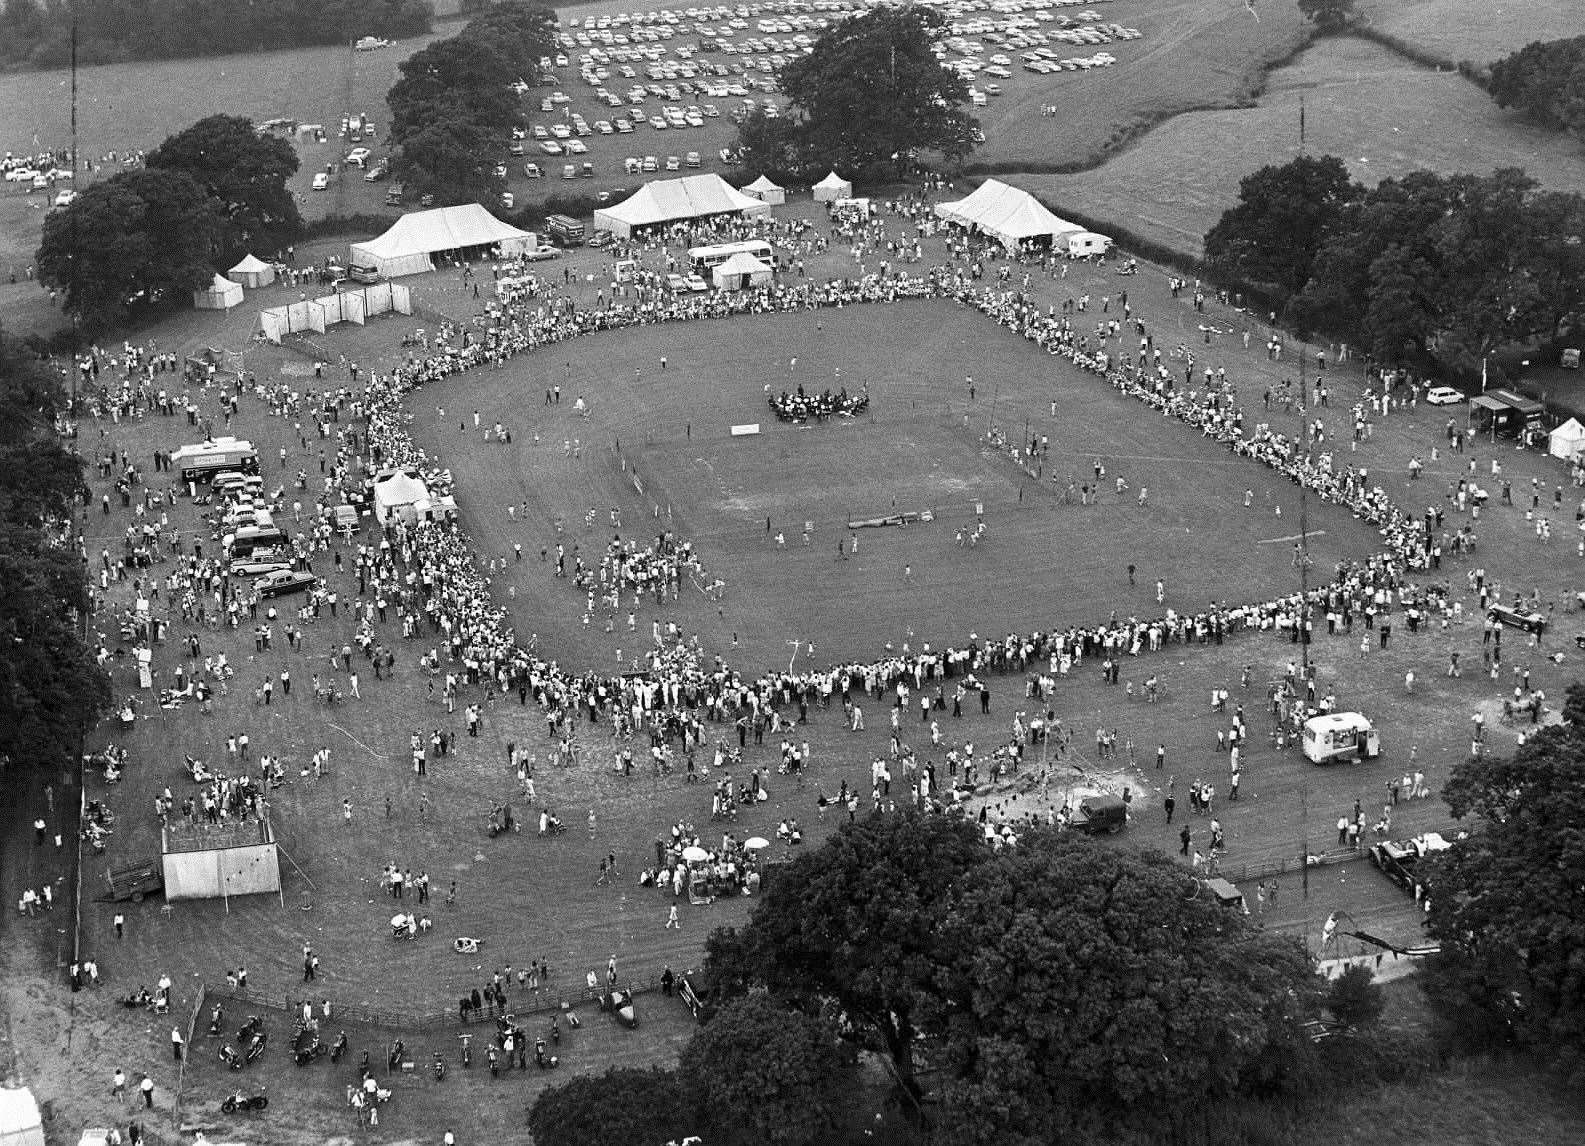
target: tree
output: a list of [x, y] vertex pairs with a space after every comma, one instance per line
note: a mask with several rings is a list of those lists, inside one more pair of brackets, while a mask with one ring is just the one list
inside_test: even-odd
[[1277, 290], [1285, 299], [1298, 293], [1310, 279], [1312, 265], [1334, 225], [1342, 218], [1345, 208], [1362, 190], [1352, 181], [1342, 160], [1334, 156], [1300, 156], [1284, 165], [1264, 167], [1240, 180], [1238, 204], [1226, 211], [1204, 238], [1205, 254], [1214, 274], [1228, 281]]
[[502, 137], [517, 117], [517, 102], [508, 85], [516, 79], [512, 69], [498, 51], [488, 43], [459, 36], [434, 42], [399, 64], [400, 77], [386, 97], [393, 115], [389, 139], [396, 146], [435, 122], [465, 123], [484, 130], [496, 130]]
[[0, 758], [28, 766], [56, 766], [80, 753], [82, 739], [109, 704], [109, 684], [80, 635], [80, 624], [90, 605], [81, 560], [71, 529], [77, 499], [84, 490], [81, 457], [63, 448], [55, 432], [55, 416], [65, 408], [59, 378], [15, 341], [0, 331], [0, 581], [7, 589], [0, 597]]
[[796, 118], [805, 172], [832, 167], [848, 172], [897, 171], [921, 151], [936, 150], [955, 162], [973, 150], [976, 121], [967, 113], [968, 85], [959, 75], [943, 67], [932, 52], [933, 42], [944, 27], [943, 17], [928, 8], [906, 6], [879, 9], [843, 20], [821, 34], [809, 53], [782, 67], [778, 79]]
[[[1585, 724], [1551, 726], [1534, 734], [1508, 758], [1484, 755], [1456, 764], [1443, 796], [1462, 827], [1461, 837], [1450, 850], [1429, 857], [1425, 879], [1430, 890], [1429, 929], [1442, 948], [1429, 966], [1429, 988], [1462, 1026], [1477, 1028], [1485, 1039], [1511, 1041], [1577, 1057], [1585, 1050], [1585, 921], [1585, 847], [1580, 826], [1585, 823]], [[1585, 685], [1568, 687], [1565, 711], [1585, 712]]]
[[227, 227], [221, 246], [228, 257], [254, 247], [270, 251], [300, 236], [303, 224], [287, 182], [300, 168], [296, 151], [287, 141], [258, 135], [249, 119], [228, 115], [212, 115], [165, 139], [145, 160], [149, 169], [182, 171], [191, 176], [214, 202]]
[[465, 119], [435, 119], [406, 139], [395, 167], [399, 176], [421, 193], [432, 194], [439, 205], [471, 202], [495, 203], [504, 187], [504, 181], [496, 175], [491, 132]]
[[753, 993], [730, 1003], [692, 1037], [682, 1054], [679, 1071], [684, 1091], [696, 1099], [701, 1116], [713, 1123], [710, 1141], [798, 1146], [823, 1139], [838, 1126], [855, 1073], [854, 1050], [837, 1038], [827, 1023], [781, 1005], [764, 993]]
[[558, 29], [557, 17], [553, 9], [520, 0], [506, 0], [485, 8], [465, 25], [460, 38], [489, 45], [515, 73], [516, 77], [531, 85], [539, 82], [539, 58], [554, 54]]
[[1297, 0], [1299, 9], [1306, 19], [1315, 24], [1320, 31], [1329, 33], [1339, 31], [1346, 27], [1353, 15], [1354, 0]]
[[1378, 1020], [1384, 1008], [1383, 992], [1376, 983], [1369, 968], [1354, 963], [1345, 968], [1339, 976], [1330, 982], [1325, 997], [1325, 1006], [1339, 1024], [1348, 1028], [1369, 1026]]
[[1099, 846], [1090, 840], [1042, 828], [1022, 834], [1017, 846], [964, 873], [945, 896], [950, 902], [938, 950], [947, 955], [935, 972], [939, 1007], [924, 1024], [940, 1037], [950, 1082], [943, 1088], [944, 1136], [950, 1141], [1043, 1143], [1127, 1113], [1139, 1128], [1169, 1126], [1183, 1112], [1227, 1096], [1280, 1090], [1302, 1075], [1310, 1047], [1300, 1024], [1314, 1012], [1319, 983], [1297, 941], [1253, 928], [1248, 919], [1197, 893], [1195, 879], [1163, 854]]
[[930, 1004], [946, 888], [989, 856], [973, 825], [954, 818], [907, 814], [870, 817], [842, 827], [820, 847], [798, 857], [761, 898], [744, 930], [717, 930], [707, 941], [706, 969], [725, 996], [740, 995], [761, 984], [783, 999], [807, 1000], [811, 1011], [823, 1000], [833, 1000], [844, 1016], [843, 1037], [888, 1056], [900, 1084], [916, 1096], [915, 1060], [918, 1011]]
[[1585, 132], [1585, 35], [1567, 39], [1534, 42], [1492, 64], [1488, 92], [1499, 106], [1517, 108], [1539, 123], [1555, 129]]
[[609, 1146], [614, 1143], [660, 1143], [685, 1137], [695, 1124], [675, 1071], [654, 1067], [646, 1069], [611, 1068], [602, 1076], [581, 1076], [542, 1091], [529, 1109], [528, 1125], [536, 1146]]
[[48, 213], [36, 258], [42, 283], [65, 292], [65, 307], [90, 336], [188, 301], [190, 292], [208, 284], [213, 276], [212, 263], [223, 224], [213, 203], [192, 177], [181, 171], [135, 169], [87, 186], [68, 207]]

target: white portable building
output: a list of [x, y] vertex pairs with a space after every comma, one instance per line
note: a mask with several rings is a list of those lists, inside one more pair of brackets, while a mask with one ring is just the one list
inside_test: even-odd
[[1094, 232], [1083, 231], [1066, 237], [1069, 257], [1086, 257], [1092, 255], [1105, 254], [1114, 243], [1110, 237]]
[[243, 302], [244, 292], [241, 285], [216, 273], [209, 288], [193, 291], [193, 304], [196, 309], [214, 309], [227, 310]]

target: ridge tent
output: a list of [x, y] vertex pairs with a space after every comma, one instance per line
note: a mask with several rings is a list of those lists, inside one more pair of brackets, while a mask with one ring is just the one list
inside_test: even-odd
[[193, 291], [193, 306], [198, 309], [212, 309], [227, 310], [243, 302], [244, 292], [241, 285], [216, 273], [209, 288]]
[[743, 192], [771, 205], [785, 204], [785, 190], [763, 175], [743, 188]]
[[853, 194], [853, 186], [851, 182], [840, 177], [833, 170], [823, 179], [811, 188], [813, 198], [817, 201], [828, 202], [840, 199], [851, 199]]
[[937, 216], [960, 225], [976, 229], [1010, 247], [1027, 240], [1040, 239], [1057, 242], [1071, 235], [1083, 233], [1082, 228], [1053, 214], [1028, 192], [991, 178], [962, 200], [938, 204], [935, 209]]
[[718, 289], [749, 289], [753, 287], [770, 284], [773, 280], [773, 271], [770, 266], [746, 252], [738, 252], [712, 269], [712, 283]]
[[228, 272], [228, 277], [247, 288], [257, 288], [268, 285], [275, 280], [275, 270], [273, 266], [258, 259], [250, 253]]
[[500, 221], [479, 204], [463, 204], [404, 214], [382, 235], [366, 242], [350, 245], [350, 260], [352, 267], [390, 278], [433, 270], [432, 255], [444, 252], [472, 253], [499, 246], [504, 254], [515, 254], [535, 249], [535, 236]]
[[608, 232], [620, 238], [630, 238], [636, 229], [683, 220], [737, 213], [755, 215], [768, 212], [770, 204], [734, 188], [718, 175], [710, 174], [649, 182], [621, 203], [594, 211], [593, 230]]
[[29, 1088], [0, 1088], [0, 1146], [45, 1146], [46, 1141], [42, 1127], [42, 1118], [36, 1099]]
[[412, 472], [396, 471], [378, 478], [373, 485], [373, 508], [376, 519], [382, 526], [393, 517], [401, 518], [404, 511], [429, 500], [430, 495], [426, 484]]
[[1549, 437], [1549, 451], [1552, 456], [1571, 462], [1577, 459], [1585, 448], [1585, 428], [1577, 419], [1570, 417], [1567, 421], [1552, 431]]

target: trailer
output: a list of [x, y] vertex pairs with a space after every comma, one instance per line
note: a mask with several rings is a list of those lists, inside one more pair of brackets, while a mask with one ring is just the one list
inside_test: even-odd
[[110, 893], [101, 899], [113, 902], [129, 901], [140, 904], [147, 895], [162, 892], [164, 887], [163, 866], [161, 860], [155, 859], [109, 870], [106, 875]]

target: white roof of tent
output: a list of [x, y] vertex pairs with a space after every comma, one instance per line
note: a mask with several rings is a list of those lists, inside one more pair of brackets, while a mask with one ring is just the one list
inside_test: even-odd
[[763, 174], [742, 189], [746, 192], [758, 192], [784, 190]]
[[1554, 457], [1571, 457], [1585, 446], [1585, 427], [1576, 419], [1572, 417], [1552, 431], [1549, 437], [1549, 451]]
[[384, 507], [412, 504], [428, 498], [429, 492], [424, 482], [403, 472], [398, 472], [375, 482], [373, 491], [376, 502]]
[[230, 270], [229, 274], [257, 273], [273, 269], [270, 265], [258, 259], [250, 253]]
[[596, 211], [594, 218], [596, 229], [613, 230], [612, 223], [631, 229], [684, 219], [736, 212], [762, 212], [768, 209], [766, 204], [734, 188], [716, 173], [647, 183], [622, 203]]
[[838, 191], [846, 189], [851, 190], [851, 182], [842, 178], [833, 171], [813, 187], [816, 189]]
[[476, 203], [452, 206], [405, 214], [381, 236], [352, 246], [354, 258], [361, 253], [375, 260], [394, 259], [409, 255], [433, 253], [533, 239], [532, 235], [499, 221], [482, 206]]
[[937, 216], [977, 228], [1005, 242], [1013, 242], [1040, 236], [1054, 236], [1079, 232], [1084, 229], [1053, 214], [1026, 191], [991, 178], [964, 199], [937, 205]]
[[42, 1146], [45, 1140], [42, 1128], [41, 1114], [36, 1100], [30, 1089], [24, 1088], [0, 1088], [0, 1142], [10, 1146]]
[[757, 274], [763, 272], [768, 272], [772, 269], [761, 260], [746, 252], [737, 252], [718, 266], [719, 272], [725, 275]]

